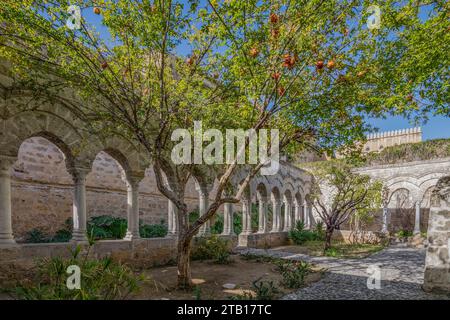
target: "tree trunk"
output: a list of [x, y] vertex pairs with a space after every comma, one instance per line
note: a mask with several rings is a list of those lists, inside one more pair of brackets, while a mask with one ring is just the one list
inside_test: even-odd
[[334, 227], [331, 227], [327, 226], [326, 229], [325, 240], [325, 244], [324, 251], [329, 250], [327, 249], [331, 248], [331, 242], [332, 236], [334, 229]]
[[190, 263], [191, 243], [192, 237], [183, 236], [179, 238], [177, 248], [177, 268], [178, 274], [177, 281], [177, 285], [179, 289], [186, 289], [191, 288], [192, 284]]

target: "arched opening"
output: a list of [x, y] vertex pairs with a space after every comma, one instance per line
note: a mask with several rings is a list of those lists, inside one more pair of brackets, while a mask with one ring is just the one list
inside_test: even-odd
[[392, 232], [405, 231], [413, 233], [414, 228], [414, 223], [415, 213], [413, 201], [412, 202], [410, 191], [405, 188], [399, 188], [394, 191], [391, 195], [388, 205], [389, 215], [388, 231]]
[[439, 206], [439, 198], [434, 192], [433, 194], [434, 186], [433, 186], [431, 187], [430, 187], [425, 191], [420, 204], [420, 231], [422, 232], [426, 232], [428, 228], [428, 224], [430, 213], [430, 208]]
[[97, 154], [92, 165], [92, 170], [86, 175], [86, 191], [87, 231], [90, 236], [98, 240], [105, 239], [121, 239], [125, 237], [127, 231], [128, 219], [128, 195], [127, 176], [126, 172], [129, 168], [125, 157], [118, 151], [109, 149], [105, 149]]
[[23, 141], [19, 149], [17, 159], [11, 171], [11, 204], [13, 233], [17, 242], [37, 243], [44, 242], [65, 242], [71, 239], [72, 226], [73, 182], [71, 175], [65, 166], [73, 161], [68, 147], [58, 138], [46, 133], [39, 133]]

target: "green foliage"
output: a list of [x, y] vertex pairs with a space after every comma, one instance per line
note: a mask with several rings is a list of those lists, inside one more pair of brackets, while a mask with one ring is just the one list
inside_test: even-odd
[[65, 242], [69, 242], [72, 237], [72, 219], [68, 218], [65, 222], [65, 226], [61, 229], [56, 231], [55, 235], [48, 235], [38, 228], [35, 228], [25, 234], [25, 243], [48, 243]]
[[301, 261], [285, 261], [281, 260], [276, 263], [278, 270], [283, 277], [282, 281], [282, 285], [288, 288], [295, 289], [299, 288], [304, 284], [305, 276], [311, 272], [311, 268], [309, 264], [305, 262]]
[[141, 220], [140, 223], [139, 228], [140, 236], [143, 238], [153, 238], [164, 237], [167, 235], [168, 231], [167, 224], [166, 226], [162, 220], [160, 224], [143, 224]]
[[197, 286], [194, 287], [193, 291], [195, 296], [195, 300], [201, 300], [201, 296], [202, 292], [201, 287], [197, 285]]
[[230, 257], [230, 252], [228, 240], [221, 239], [217, 235], [213, 235], [210, 237], [206, 237], [198, 238], [191, 255], [192, 260], [213, 260], [214, 263], [221, 264], [227, 264], [231, 262]]
[[242, 294], [230, 297], [231, 300], [264, 300], [266, 301], [275, 299], [277, 295], [280, 291], [275, 284], [271, 281], [261, 281], [262, 277], [261, 277], [252, 282], [252, 291], [246, 291]]
[[30, 231], [27, 232], [25, 236], [25, 242], [28, 243], [44, 243], [49, 242], [49, 240], [47, 236], [38, 228], [35, 228]]
[[413, 232], [409, 230], [402, 230], [398, 231], [395, 235], [396, 235], [396, 237], [404, 239], [405, 238], [407, 238], [413, 236]]
[[323, 224], [321, 225], [317, 224], [314, 230], [305, 230], [304, 227], [304, 222], [302, 221], [297, 221], [295, 228], [290, 231], [288, 235], [289, 239], [295, 243], [297, 245], [301, 245], [307, 241], [323, 240], [324, 236]]
[[122, 239], [125, 237], [127, 229], [127, 220], [123, 218], [115, 217], [108, 215], [99, 216], [91, 217], [87, 224], [87, 231], [90, 236], [95, 240], [108, 239]]
[[[72, 257], [68, 259], [63, 259], [58, 257], [42, 259], [37, 263], [37, 273], [32, 281], [24, 280], [18, 283], [14, 289], [9, 291], [16, 299], [37, 300], [92, 300], [103, 299], [107, 300], [120, 299], [126, 299], [129, 295], [138, 291], [140, 282], [144, 281], [144, 277], [135, 275], [127, 266], [112, 261], [111, 258], [97, 259], [88, 259], [89, 249], [83, 256], [81, 253], [81, 248], [78, 247], [72, 251]], [[67, 288], [66, 282], [68, 277], [67, 268], [72, 265], [79, 266], [81, 271], [81, 288], [71, 290]]]
[[279, 289], [274, 285], [273, 281], [262, 281], [260, 277], [259, 279], [256, 280], [252, 282], [252, 286], [254, 293], [255, 291], [255, 295], [254, 299], [257, 300], [273, 300], [279, 292]]
[[336, 257], [340, 256], [340, 255], [337, 248], [332, 247], [327, 249], [324, 252], [325, 256], [332, 257]]
[[387, 147], [378, 153], [370, 153], [366, 156], [366, 160], [361, 165], [369, 166], [370, 165], [380, 165], [400, 163], [407, 162], [428, 160], [441, 158], [450, 157], [450, 139], [434, 139], [416, 143], [401, 144], [401, 145]]
[[224, 220], [223, 215], [216, 215], [215, 220], [213, 225], [212, 223], [211, 229], [211, 233], [214, 234], [221, 234], [223, 230], [223, 224]]

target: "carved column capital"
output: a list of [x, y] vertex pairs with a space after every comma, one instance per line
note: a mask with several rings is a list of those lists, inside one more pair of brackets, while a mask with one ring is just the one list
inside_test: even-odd
[[85, 179], [91, 170], [90, 168], [80, 167], [71, 167], [67, 169], [69, 170], [68, 171], [72, 176], [72, 177], [74, 184], [80, 184], [85, 182]]
[[8, 174], [9, 176], [9, 171], [13, 164], [16, 162], [17, 158], [17, 157], [12, 156], [0, 155], [0, 174]]

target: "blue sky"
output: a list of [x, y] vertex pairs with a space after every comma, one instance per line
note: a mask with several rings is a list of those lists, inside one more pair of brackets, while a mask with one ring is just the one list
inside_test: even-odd
[[[441, 138], [450, 138], [450, 118], [441, 116], [430, 116], [426, 123], [413, 124], [409, 120], [399, 116], [389, 116], [385, 119], [369, 119], [368, 122], [373, 126], [379, 129], [380, 132], [385, 131], [395, 130], [408, 128], [418, 126], [422, 127], [422, 136], [423, 140], [427, 140]], [[95, 15], [90, 8], [82, 11], [83, 16], [88, 22], [93, 24], [102, 37], [105, 39], [110, 38], [106, 28], [101, 25], [101, 16]], [[180, 46], [180, 54], [184, 55], [189, 54], [183, 51], [183, 46]], [[426, 12], [422, 14], [425, 18]]]

